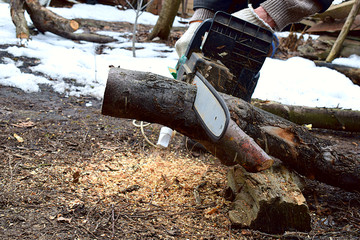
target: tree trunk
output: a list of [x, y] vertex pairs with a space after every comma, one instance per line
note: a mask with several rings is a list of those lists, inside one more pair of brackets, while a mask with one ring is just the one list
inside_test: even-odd
[[[359, 156], [346, 152], [342, 152], [342, 148], [335, 143], [323, 140], [314, 136], [306, 129], [284, 119], [259, 109], [240, 99], [223, 94], [224, 98], [231, 113], [232, 120], [261, 146], [268, 154], [278, 158], [286, 165], [294, 169], [305, 176], [351, 191], [360, 191], [360, 171]], [[227, 165], [241, 163], [236, 157], [236, 147], [229, 147], [230, 139], [215, 143], [211, 142], [197, 121], [196, 117], [192, 110], [192, 105], [196, 90], [194, 86], [150, 73], [145, 73], [113, 68], [110, 72], [105, 92], [102, 113], [110, 116], [135, 119], [163, 124], [201, 143]], [[224, 155], [218, 155], [218, 149], [222, 149]], [[232, 149], [232, 152], [227, 149]], [[251, 167], [256, 167], [256, 164]]]
[[256, 101], [251, 104], [257, 107], [281, 117], [290, 121], [294, 123], [302, 125], [305, 124], [312, 124], [312, 127], [316, 128], [320, 128], [336, 130], [355, 132], [360, 132], [360, 111], [345, 110], [337, 109], [317, 108], [313, 108], [301, 106], [294, 106], [286, 105], [274, 102], [264, 102]]
[[148, 37], [151, 41], [153, 38], [158, 37], [163, 40], [167, 40], [168, 39], [173, 22], [179, 8], [181, 1], [182, 0], [165, 0], [163, 3], [161, 11], [158, 19], [157, 22], [152, 31]]
[[152, 3], [147, 6], [146, 11], [151, 13], [155, 15], [159, 15], [159, 14], [161, 11], [162, 4], [162, 0], [153, 0]]

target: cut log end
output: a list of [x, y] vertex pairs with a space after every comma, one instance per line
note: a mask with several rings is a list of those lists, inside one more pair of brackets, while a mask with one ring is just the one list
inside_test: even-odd
[[70, 27], [75, 31], [79, 29], [80, 26], [78, 22], [74, 20], [70, 20], [69, 23]]
[[256, 171], [257, 172], [258, 172], [268, 169], [274, 164], [274, 160], [273, 159], [269, 159], [265, 161], [264, 161], [261, 166], [257, 166]]
[[25, 33], [24, 34], [23, 32], [18, 34], [15, 36], [19, 39], [29, 39], [29, 34]]

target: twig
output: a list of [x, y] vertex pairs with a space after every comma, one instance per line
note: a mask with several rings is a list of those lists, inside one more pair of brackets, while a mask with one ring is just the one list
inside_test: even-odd
[[200, 188], [206, 185], [207, 182], [206, 181], [199, 184], [199, 185], [195, 187], [193, 191], [195, 199], [195, 201], [197, 205], [201, 205], [202, 201], [201, 196], [200, 198], [199, 188]]
[[112, 237], [110, 238], [114, 239], [115, 235], [115, 224], [114, 209], [114, 204], [112, 204]]
[[153, 192], [151, 188], [150, 188], [152, 192], [151, 198], [148, 204], [148, 207], [145, 209], [148, 210], [149, 209], [155, 194], [156, 194], [157, 190], [157, 185], [156, 183], [155, 188]]

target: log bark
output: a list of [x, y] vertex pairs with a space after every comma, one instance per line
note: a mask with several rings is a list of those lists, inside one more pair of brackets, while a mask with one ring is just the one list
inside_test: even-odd
[[305, 198], [297, 184], [301, 185], [301, 179], [295, 173], [288, 170], [280, 164], [277, 163], [269, 169], [258, 173], [249, 173], [239, 166], [236, 166], [229, 171], [227, 177], [229, 186], [234, 196], [229, 213], [229, 217], [234, 227], [241, 228], [248, 228], [255, 229], [268, 233], [281, 234], [288, 230], [306, 232], [311, 230], [311, 216]]
[[262, 102], [258, 101], [254, 101], [252, 104], [257, 107], [281, 117], [299, 125], [310, 124], [315, 128], [320, 128], [336, 130], [345, 131], [356, 132], [360, 132], [360, 111], [344, 110], [340, 109], [320, 108], [313, 108], [301, 106], [296, 106], [286, 105], [274, 102], [264, 101]]
[[[323, 140], [314, 136], [306, 129], [282, 118], [257, 108], [237, 98], [227, 95], [222, 95], [226, 102], [235, 123], [251, 137], [270, 155], [278, 158], [287, 166], [312, 179], [316, 179], [325, 183], [351, 191], [360, 191], [360, 156], [349, 153], [341, 152], [341, 147], [332, 142]], [[112, 68], [110, 72], [105, 92], [102, 113], [107, 115], [124, 118], [129, 118], [158, 123], [168, 126], [191, 138], [200, 142], [213, 153], [222, 148], [228, 158], [223, 162], [229, 165], [239, 163], [233, 160], [237, 151], [232, 147], [234, 151], [230, 155], [226, 147], [220, 145], [228, 142], [213, 143], [209, 140], [197, 121], [195, 115], [191, 109], [195, 94], [195, 86], [153, 74]]]
[[155, 39], [153, 38], [158, 37], [163, 40], [167, 40], [169, 36], [172, 25], [180, 5], [181, 1], [182, 0], [165, 0], [164, 2], [163, 0], [161, 11], [158, 19], [153, 29], [149, 35], [148, 38], [150, 40]]
[[336, 143], [316, 137], [307, 129], [294, 123], [255, 107], [241, 100], [227, 95], [223, 95], [229, 108], [233, 113], [232, 117], [238, 125], [262, 147], [270, 155], [279, 159], [287, 166], [310, 179], [315, 179], [319, 181], [351, 191], [360, 191], [360, 155], [349, 152], [343, 151], [342, 146]]

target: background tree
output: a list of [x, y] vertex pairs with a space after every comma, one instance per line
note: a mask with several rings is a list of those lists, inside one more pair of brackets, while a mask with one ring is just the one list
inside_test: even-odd
[[144, 0], [137, 0], [137, 4], [135, 8], [128, 0], [126, 0], [126, 1], [131, 8], [135, 11], [135, 19], [133, 29], [132, 46], [133, 57], [136, 57], [136, 46], [135, 48], [136, 36], [138, 21], [138, 19], [143, 12], [144, 9], [150, 4], [151, 4], [152, 0], [148, 1], [145, 5], [144, 7], [143, 4]]
[[156, 37], [158, 37], [163, 40], [167, 40], [169, 36], [172, 25], [176, 15], [180, 6], [181, 0], [164, 0], [160, 14], [155, 26], [154, 27], [151, 33], [149, 34], [148, 39], [151, 40], [155, 38]]

